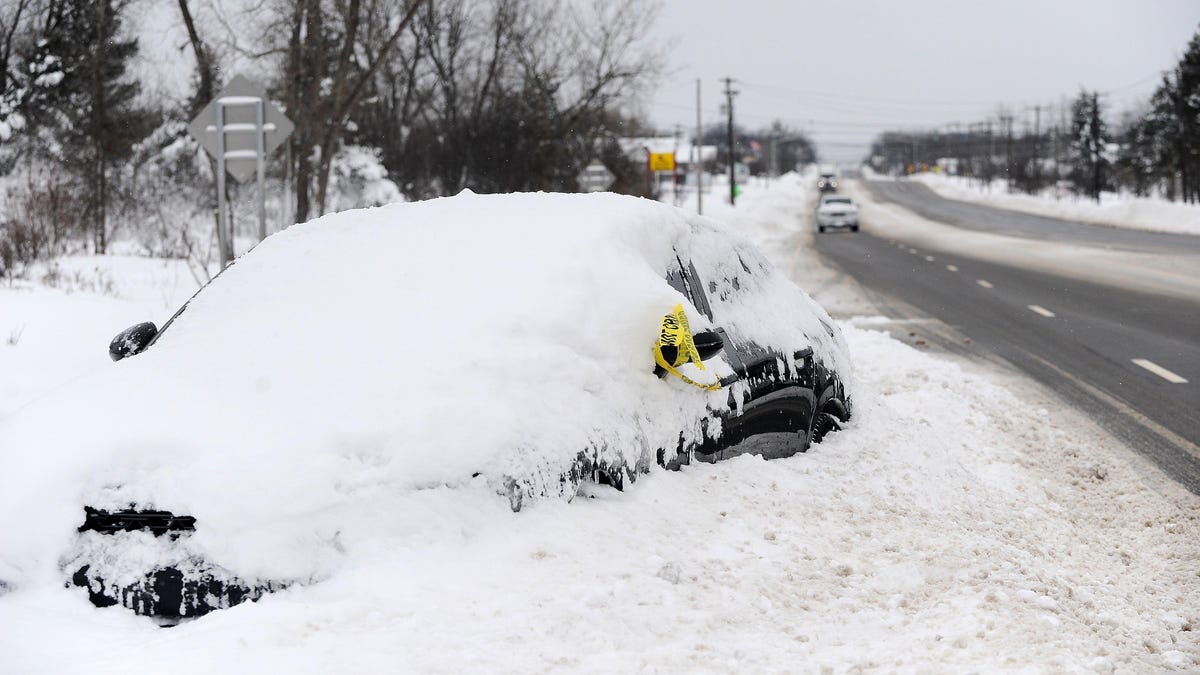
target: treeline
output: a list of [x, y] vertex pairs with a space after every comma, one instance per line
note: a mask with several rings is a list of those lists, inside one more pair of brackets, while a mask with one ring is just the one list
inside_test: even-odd
[[577, 190], [576, 176], [591, 160], [601, 157], [614, 173], [640, 176], [643, 169], [620, 153], [618, 140], [630, 120], [621, 109], [651, 82], [662, 60], [646, 37], [658, 10], [654, 0], [566, 2], [535, 0], [261, 0], [242, 4], [207, 0], [176, 0], [170, 10], [187, 41], [179, 45], [191, 84], [187, 99], [153, 102], [129, 70], [142, 44], [128, 29], [134, 14], [151, 6], [146, 0], [0, 0], [0, 172], [6, 191], [0, 222], [0, 272], [14, 262], [83, 248], [104, 253], [117, 226], [136, 227], [147, 248], [162, 254], [189, 254], [210, 245], [215, 199], [210, 161], [186, 134], [185, 125], [238, 69], [262, 79], [297, 127], [284, 149], [273, 158], [268, 177], [290, 197], [272, 207], [279, 222], [299, 222], [347, 204], [343, 194], [385, 171], [406, 198], [424, 198], [461, 191]]
[[1009, 188], [1035, 194], [1052, 186], [1097, 199], [1102, 191], [1125, 191], [1138, 196], [1160, 195], [1173, 200], [1196, 202], [1200, 197], [1200, 31], [1192, 39], [1175, 70], [1164, 75], [1158, 87], [1141, 109], [1114, 120], [1101, 92], [1082, 90], [1066, 107], [1033, 107], [1034, 121], [1018, 132], [1014, 127], [1015, 116], [1004, 110], [987, 122], [951, 126], [947, 130], [919, 132], [894, 131], [883, 133], [874, 141], [867, 162], [876, 170], [897, 175], [936, 168], [985, 181], [1007, 179]]
[[[746, 164], [750, 175], [768, 175], [773, 172], [784, 173], [817, 161], [817, 151], [812, 139], [803, 132], [777, 120], [765, 128], [751, 130], [735, 123], [733, 131], [733, 147], [734, 161]], [[708, 168], [719, 173], [724, 171], [729, 159], [730, 147], [727, 125], [721, 123], [709, 125], [701, 134], [702, 144], [716, 146], [717, 150], [715, 161]]]

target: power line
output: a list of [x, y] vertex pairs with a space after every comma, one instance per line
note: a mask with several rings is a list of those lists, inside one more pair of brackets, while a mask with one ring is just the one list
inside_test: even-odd
[[811, 90], [797, 89], [768, 84], [741, 82], [744, 86], [748, 86], [768, 92], [772, 91], [788, 95], [816, 97], [851, 103], [864, 103], [886, 105], [904, 105], [938, 107], [952, 106], [957, 107], [987, 105], [993, 105], [995, 101], [981, 101], [959, 100], [952, 101], [936, 100], [915, 100], [910, 98], [902, 99], [875, 97], [868, 97], [832, 92], [823, 92]]

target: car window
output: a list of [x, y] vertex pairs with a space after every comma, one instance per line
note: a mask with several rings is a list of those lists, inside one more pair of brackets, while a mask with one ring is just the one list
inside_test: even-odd
[[711, 302], [717, 306], [738, 302], [740, 296], [758, 287], [759, 261], [740, 252], [735, 252], [717, 261], [710, 270], [706, 270], [706, 289]]
[[678, 255], [675, 260], [677, 264], [672, 266], [668, 271], [666, 279], [670, 286], [687, 297], [697, 309], [711, 320], [713, 316], [711, 307], [694, 264], [690, 261], [685, 265]]

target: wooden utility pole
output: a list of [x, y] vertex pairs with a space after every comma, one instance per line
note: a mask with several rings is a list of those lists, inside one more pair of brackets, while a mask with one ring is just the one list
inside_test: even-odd
[[1176, 112], [1176, 119], [1179, 127], [1176, 136], [1176, 153], [1181, 180], [1181, 201], [1187, 203], [1191, 201], [1190, 196], [1189, 174], [1185, 140], [1187, 133], [1185, 118], [1186, 114], [1184, 96], [1182, 67], [1176, 67], [1176, 90], [1175, 94]]
[[1091, 128], [1093, 159], [1093, 193], [1098, 204], [1101, 199], [1102, 171], [1102, 150], [1100, 146], [1103, 139], [1100, 133], [1100, 123], [1099, 92], [1093, 92], [1091, 99]]
[[698, 77], [696, 81], [696, 130], [695, 153], [694, 159], [696, 174], [697, 208], [698, 214], [702, 214], [703, 170], [702, 153], [703, 143], [701, 121], [701, 81]]
[[733, 115], [733, 98], [738, 92], [732, 89], [733, 78], [722, 78], [725, 86], [727, 121], [728, 161], [730, 188], [730, 204], [735, 205], [737, 190], [735, 172], [735, 154]]
[[1059, 192], [1058, 185], [1060, 178], [1061, 157], [1060, 150], [1060, 128], [1056, 124], [1051, 130], [1053, 144], [1054, 164], [1053, 185], [1055, 198], [1059, 199]]
[[1036, 105], [1031, 108], [1035, 113], [1035, 124], [1033, 150], [1033, 163], [1032, 172], [1033, 184], [1035, 189], [1040, 189], [1040, 119], [1041, 111], [1046, 107], [1041, 105]]
[[1012, 165], [1012, 143], [1013, 139], [1012, 134], [1013, 116], [1009, 115], [1003, 115], [999, 118], [1006, 127], [1006, 191], [1011, 193]]

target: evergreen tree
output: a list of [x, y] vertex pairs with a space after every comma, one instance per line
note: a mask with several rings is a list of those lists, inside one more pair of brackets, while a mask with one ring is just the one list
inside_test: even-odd
[[1200, 199], [1200, 169], [1193, 160], [1200, 149], [1200, 31], [1191, 40], [1176, 70], [1171, 113], [1174, 118], [1174, 128], [1168, 131], [1174, 136], [1175, 154], [1182, 185], [1182, 198], [1186, 201], [1194, 202]]
[[1108, 163], [1105, 152], [1108, 141], [1108, 131], [1100, 104], [1098, 92], [1089, 93], [1083, 90], [1072, 104], [1072, 137], [1070, 143], [1073, 164], [1072, 177], [1077, 187], [1082, 186], [1087, 194], [1098, 201], [1109, 170]]
[[46, 86], [31, 88], [24, 104], [25, 118], [33, 124], [42, 141], [42, 150], [51, 158], [59, 161], [81, 180], [87, 194], [88, 218], [92, 225], [94, 251], [104, 253], [108, 242], [107, 214], [111, 197], [110, 170], [114, 164], [129, 157], [135, 145], [152, 129], [154, 114], [138, 107], [139, 84], [126, 78], [127, 62], [138, 52], [136, 39], [119, 40], [122, 13], [128, 6], [127, 0], [52, 0], [46, 10], [43, 36], [35, 44], [26, 62], [46, 69], [34, 79]]

